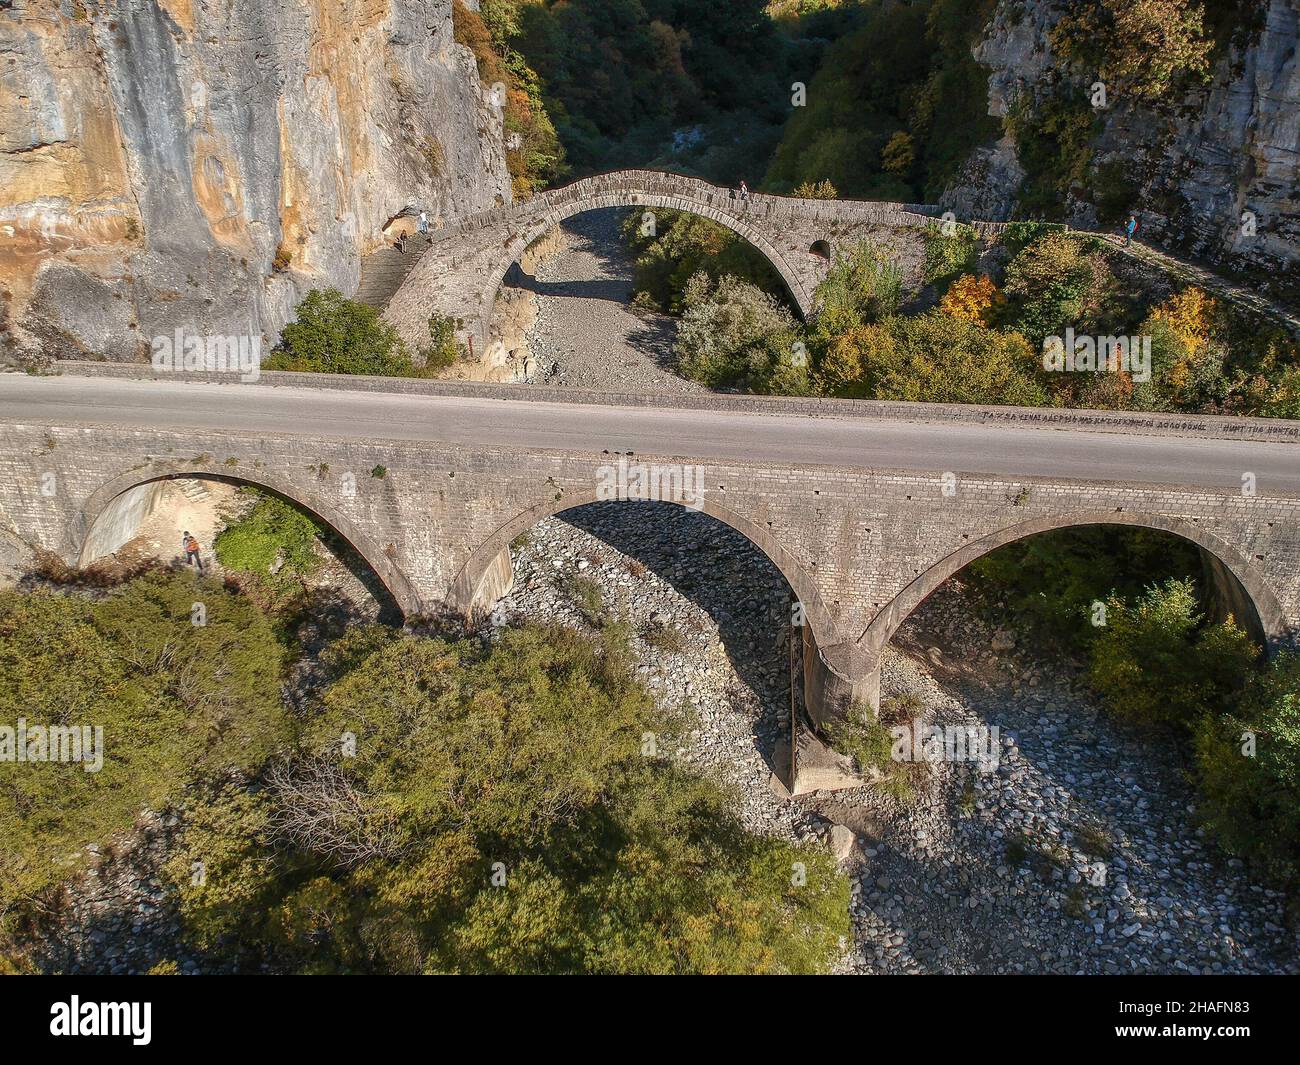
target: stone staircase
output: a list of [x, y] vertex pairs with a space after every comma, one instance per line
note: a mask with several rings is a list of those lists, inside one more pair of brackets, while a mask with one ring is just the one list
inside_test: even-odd
[[424, 239], [412, 236], [407, 243], [407, 250], [404, 254], [390, 244], [386, 244], [374, 251], [363, 259], [359, 286], [355, 297], [357, 301], [382, 310], [419, 260], [428, 246]]
[[194, 478], [181, 478], [178, 482], [182, 494], [191, 502], [198, 503], [205, 501], [209, 498], [211, 493], [202, 480]]

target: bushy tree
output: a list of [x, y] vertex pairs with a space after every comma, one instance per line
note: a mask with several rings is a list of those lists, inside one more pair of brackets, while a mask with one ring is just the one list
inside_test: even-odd
[[1205, 6], [1188, 0], [1089, 0], [1064, 17], [1053, 32], [1054, 43], [1071, 57], [1089, 62], [1112, 90], [1126, 91], [1142, 98], [1155, 99], [1167, 96], [1181, 76], [1206, 77], [1214, 44], [1204, 25]]
[[264, 928], [265, 906], [278, 896], [281, 873], [274, 860], [270, 805], [264, 792], [249, 790], [241, 781], [208, 781], [196, 787], [183, 806], [184, 828], [179, 843], [169, 854], [163, 873], [177, 894], [179, 912], [191, 940], [202, 949], [213, 950], [241, 940], [253, 940]]
[[947, 234], [932, 226], [924, 232], [925, 253], [923, 269], [923, 276], [926, 283], [943, 287], [951, 283], [962, 274], [972, 271], [975, 267], [978, 251], [974, 232], [969, 226], [958, 226], [955, 233]]
[[811, 331], [811, 343], [816, 352], [823, 353], [834, 338], [894, 314], [901, 301], [902, 276], [897, 264], [886, 252], [869, 242], [861, 242], [850, 249], [848, 254], [837, 257], [815, 293], [816, 314]]
[[1246, 684], [1259, 652], [1246, 634], [1230, 619], [1218, 624], [1206, 624], [1199, 610], [1193, 581], [1173, 579], [1150, 587], [1141, 599], [1132, 604], [1113, 596], [1107, 601], [1105, 623], [1094, 642], [1090, 672], [1091, 682], [1118, 716], [1139, 726], [1171, 725], [1189, 727], [1206, 713], [1221, 714]]
[[230, 570], [249, 573], [270, 584], [281, 585], [296, 583], [316, 570], [322, 561], [315, 550], [322, 530], [311, 517], [283, 499], [252, 487], [240, 488], [240, 498], [254, 500], [251, 507], [239, 517], [230, 516], [225, 527], [215, 538], [214, 551], [221, 565]]
[[382, 320], [377, 309], [348, 299], [335, 289], [312, 289], [298, 306], [295, 319], [283, 328], [279, 345], [265, 365], [267, 369], [278, 370], [395, 376], [410, 376], [415, 372], [410, 357], [394, 328]]
[[1113, 279], [1101, 253], [1090, 246], [1086, 239], [1063, 233], [1047, 233], [1031, 242], [1012, 258], [1006, 269], [1004, 289], [1013, 302], [1008, 312], [1015, 328], [1034, 344], [1039, 345], [1047, 335], [1060, 335], [1067, 325], [1079, 332], [1089, 332], [1113, 287]]
[[879, 324], [857, 326], [828, 339], [816, 366], [815, 375], [816, 388], [822, 394], [842, 398], [874, 398], [879, 370], [893, 363], [896, 358], [892, 320]]
[[758, 391], [770, 391], [773, 376], [784, 372], [786, 386], [797, 385], [791, 374], [807, 371], [796, 345], [797, 337], [795, 323], [791, 315], [769, 295], [750, 284], [726, 275], [715, 284], [701, 271], [688, 282], [684, 302], [685, 308], [674, 348], [680, 371], [686, 376], [714, 387], [745, 382]]
[[1300, 876], [1300, 657], [1294, 653], [1280, 654], [1234, 710], [1221, 718], [1207, 713], [1199, 720], [1195, 734], [1195, 757], [1202, 795], [1198, 811], [1204, 822], [1230, 852], [1250, 859], [1270, 875], [1288, 881]]
[[1043, 406], [1048, 400], [1037, 378], [1040, 359], [1021, 335], [987, 329], [975, 322], [954, 318], [935, 310], [913, 317], [895, 317], [889, 321], [892, 343], [877, 351], [873, 392], [874, 398], [911, 401]]
[[455, 336], [455, 321], [449, 316], [435, 313], [428, 318], [428, 327], [430, 342], [420, 353], [425, 372], [431, 372], [450, 367], [465, 354], [462, 346]]
[[844, 5], [861, 24], [832, 43], [808, 88], [807, 106], [796, 109], [786, 123], [766, 177], [766, 184], [777, 190], [792, 189], [807, 181], [830, 180], [844, 196], [914, 202], [933, 199], [941, 193], [974, 146], [997, 135], [996, 122], [986, 114], [987, 74], [970, 54], [994, 6], [986, 0], [922, 0], [904, 5]]
[[785, 302], [789, 298], [783, 280], [764, 255], [726, 226], [699, 215], [675, 210], [660, 210], [652, 213], [653, 226], [646, 226], [643, 211], [629, 212], [622, 226], [623, 237], [637, 250], [634, 284], [640, 302], [678, 315], [683, 312], [687, 281], [702, 271], [715, 281], [727, 275], [749, 283]]
[[[13, 727], [21, 717], [29, 726], [85, 726], [103, 729], [102, 768], [88, 773], [84, 762], [0, 761], [0, 819], [6, 827], [5, 846], [0, 849], [0, 916], [0, 927], [40, 909], [49, 890], [82, 867], [90, 844], [102, 845], [131, 827], [140, 810], [165, 808], [197, 775], [226, 772], [251, 773], [288, 741], [287, 720], [278, 701], [282, 653], [266, 618], [249, 603], [214, 580], [195, 580], [190, 574], [158, 572], [130, 581], [97, 600], [43, 593], [0, 592], [0, 720]], [[196, 602], [204, 608], [203, 624], [194, 624]]]
[[[524, 627], [504, 631], [487, 647], [470, 641], [356, 632], [324, 664], [334, 677], [304, 723], [303, 751], [272, 773], [265, 800], [221, 798], [236, 814], [199, 817], [188, 832], [231, 882], [189, 892], [185, 914], [215, 941], [234, 927], [276, 965], [307, 971], [450, 972], [814, 972], [826, 969], [847, 929], [847, 887], [828, 854], [746, 833], [717, 787], [678, 768], [645, 743], [648, 734], [669, 751], [682, 724], [659, 714], [630, 674], [624, 632], [611, 624], [594, 640], [567, 629]], [[261, 869], [250, 862], [269, 825], [275, 839], [276, 891], [267, 899]], [[325, 761], [335, 770], [302, 788], [303, 766]], [[228, 840], [206, 840], [207, 825], [233, 824]], [[371, 853], [338, 846], [340, 823], [349, 842], [371, 841]], [[806, 879], [793, 876], [795, 862], [807, 868]]]
[[962, 573], [982, 601], [1002, 603], [1056, 646], [1086, 648], [1103, 630], [1095, 625], [1094, 606], [1114, 596], [1127, 602], [1140, 598], [1148, 585], [1201, 574], [1201, 561], [1196, 547], [1184, 539], [1153, 530], [1123, 525], [1093, 525], [1053, 530], [1010, 543], [972, 562]]
[[945, 314], [983, 326], [989, 326], [1005, 299], [995, 283], [986, 275], [964, 274], [953, 283], [940, 301], [939, 309]]

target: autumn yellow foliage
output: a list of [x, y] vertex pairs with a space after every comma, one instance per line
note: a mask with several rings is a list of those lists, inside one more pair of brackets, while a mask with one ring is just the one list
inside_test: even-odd
[[949, 316], [983, 325], [988, 326], [997, 307], [1005, 302], [1005, 297], [994, 282], [986, 275], [966, 274], [955, 281], [940, 302], [940, 310]]
[[1185, 346], [1188, 356], [1195, 353], [1209, 340], [1216, 310], [1216, 302], [1198, 287], [1190, 287], [1180, 293], [1175, 294], [1152, 310], [1150, 314], [1151, 319], [1164, 322]]

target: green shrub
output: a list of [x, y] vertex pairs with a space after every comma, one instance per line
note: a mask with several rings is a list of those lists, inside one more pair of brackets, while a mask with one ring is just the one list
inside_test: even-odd
[[757, 391], [768, 391], [772, 377], [780, 371], [783, 359], [788, 366], [795, 348], [795, 323], [790, 314], [771, 297], [754, 286], [727, 275], [715, 284], [701, 271], [690, 280], [685, 293], [685, 308], [674, 348], [680, 372], [687, 377], [715, 387], [733, 384], [748, 384]]
[[953, 235], [945, 235], [935, 227], [928, 227], [924, 235], [925, 251], [923, 275], [926, 284], [933, 284], [944, 288], [962, 274], [973, 272], [976, 267], [978, 255], [974, 231], [969, 226], [959, 226]]
[[253, 792], [235, 782], [200, 786], [187, 798], [183, 810], [183, 827], [179, 843], [170, 853], [163, 873], [177, 894], [178, 910], [188, 937], [203, 949], [215, 949], [226, 939], [253, 941], [262, 925], [265, 904], [276, 895], [278, 876], [273, 860], [270, 806], [264, 792]]
[[1091, 250], [1082, 239], [1068, 233], [1048, 233], [1027, 244], [1007, 265], [1004, 290], [1010, 300], [1006, 313], [1014, 328], [1039, 348], [1047, 335], [1061, 335], [1068, 325], [1080, 333], [1094, 332], [1091, 325], [1098, 321], [1115, 283], [1102, 254]]
[[751, 284], [783, 303], [789, 302], [789, 294], [781, 277], [763, 254], [728, 228], [705, 217], [682, 211], [658, 210], [653, 212], [653, 232], [645, 224], [644, 211], [630, 211], [622, 224], [623, 237], [637, 252], [634, 282], [636, 303], [640, 308], [681, 314], [685, 309], [687, 283], [701, 271], [716, 283], [726, 275]]
[[972, 562], [962, 573], [981, 600], [991, 604], [1000, 599], [1017, 618], [1040, 632], [1043, 639], [1061, 647], [1086, 648], [1101, 630], [1093, 624], [1093, 605], [1114, 596], [1127, 601], [1140, 597], [1147, 586], [1174, 578], [1184, 579], [1202, 572], [1198, 549], [1187, 540], [1152, 530], [1120, 525], [1093, 525], [1055, 530], [1021, 539], [991, 552]]
[[[99, 727], [103, 729], [102, 768], [88, 773], [83, 763], [0, 761], [0, 818], [6, 827], [5, 845], [0, 850], [0, 927], [32, 913], [52, 888], [81, 869], [89, 844], [104, 846], [116, 835], [130, 829], [142, 809], [164, 809], [198, 773], [253, 772], [288, 741], [287, 721], [278, 698], [283, 658], [268, 621], [251, 603], [212, 580], [197, 580], [189, 574], [156, 572], [121, 585], [99, 600], [42, 593], [0, 592], [0, 723]], [[193, 624], [195, 602], [205, 606], [204, 625]]]
[[827, 729], [827, 738], [832, 748], [851, 759], [858, 773], [901, 802], [909, 802], [915, 797], [916, 780], [927, 769], [923, 762], [896, 760], [893, 755], [895, 740], [891, 729], [896, 726], [911, 727], [911, 718], [921, 711], [920, 704], [909, 699], [882, 702], [879, 715], [866, 706], [853, 705], [845, 716], [831, 722]]
[[264, 369], [310, 372], [396, 376], [411, 376], [415, 371], [409, 355], [393, 327], [382, 320], [378, 309], [347, 299], [335, 289], [312, 289], [298, 306], [296, 318], [282, 329], [279, 345], [265, 364]]
[[[195, 942], [303, 972], [813, 972], [826, 970], [847, 931], [847, 885], [827, 853], [747, 834], [715, 785], [674, 767], [644, 746], [647, 733], [668, 738], [679, 725], [655, 712], [648, 696], [631, 678], [624, 636], [610, 629], [594, 641], [571, 630], [530, 626], [506, 629], [488, 644], [356, 631], [326, 664], [331, 679], [304, 719], [301, 751], [292, 761], [278, 764], [261, 792], [233, 786], [209, 788], [187, 809], [183, 845], [167, 871], [181, 894], [182, 917]], [[355, 754], [341, 757], [344, 735], [355, 737]], [[203, 862], [204, 882], [193, 883], [194, 862]]]
[[608, 622], [609, 618], [599, 583], [591, 577], [576, 571], [567, 571], [557, 581], [557, 586], [573, 603], [584, 620], [590, 625], [596, 628], [601, 628]]
[[1009, 223], [999, 239], [1011, 258], [1016, 257], [1025, 247], [1049, 233], [1065, 233], [1066, 229], [1063, 224], [1035, 221], [1014, 221]]
[[882, 249], [865, 240], [836, 259], [815, 292], [816, 316], [810, 330], [810, 342], [815, 352], [823, 353], [835, 338], [876, 322], [896, 312], [901, 300], [902, 276], [896, 262]]
[[215, 538], [214, 550], [219, 563], [227, 569], [254, 574], [260, 579], [274, 585], [292, 584], [311, 574], [319, 567], [321, 560], [315, 550], [322, 531], [312, 518], [284, 500], [251, 487], [242, 487], [240, 496], [255, 498], [255, 503], [243, 516], [230, 522]]
[[455, 320], [449, 316], [436, 313], [428, 318], [429, 345], [421, 350], [421, 358], [424, 370], [430, 372], [448, 368], [464, 356], [464, 351], [455, 334]]
[[1167, 725], [1190, 727], [1207, 713], [1217, 715], [1227, 709], [1249, 679], [1259, 652], [1247, 635], [1230, 620], [1215, 625], [1203, 624], [1192, 580], [1169, 580], [1160, 585], [1152, 585], [1141, 599], [1131, 605], [1113, 596], [1107, 603], [1105, 623], [1093, 644], [1090, 680], [1119, 718], [1144, 727]]
[[1220, 718], [1206, 713], [1198, 722], [1193, 740], [1202, 796], [1198, 811], [1203, 821], [1230, 852], [1249, 859], [1268, 874], [1284, 881], [1300, 877], [1300, 655], [1286, 653], [1279, 655], [1234, 711]]
[[1038, 381], [1040, 360], [1021, 335], [984, 328], [978, 323], [933, 311], [913, 317], [898, 317], [888, 320], [890, 342], [875, 350], [874, 398], [912, 401], [1020, 405], [1045, 405], [1048, 397]]

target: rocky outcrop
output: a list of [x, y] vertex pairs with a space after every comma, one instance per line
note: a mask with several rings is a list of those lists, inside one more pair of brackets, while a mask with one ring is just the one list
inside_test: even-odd
[[[1262, 278], [1279, 296], [1300, 292], [1300, 59], [1300, 0], [1260, 0], [1261, 11], [1221, 53], [1207, 83], [1183, 88], [1177, 97], [1145, 102], [1111, 92], [1107, 108], [1098, 111], [1100, 130], [1092, 144], [1095, 182], [1122, 181], [1132, 186], [1132, 203], [1142, 221], [1144, 236], [1182, 254]], [[1025, 93], [1035, 100], [1064, 92], [1085, 101], [1093, 75], [1074, 69], [1053, 51], [1049, 33], [1069, 6], [1066, 0], [1038, 0], [1032, 3], [1001, 1], [973, 54], [989, 71], [989, 114], [1002, 118]], [[964, 207], [983, 217], [1008, 217], [1014, 209], [1014, 187], [1020, 179], [1012, 141], [979, 150], [944, 198], [944, 204], [961, 213]], [[1080, 227], [1098, 224], [1092, 203], [1072, 196], [1067, 204], [1069, 220]], [[1245, 211], [1254, 215], [1254, 227], [1242, 224]]]
[[500, 116], [480, 86], [472, 52], [454, 42], [449, 0], [17, 0], [0, 11], [0, 277], [9, 347], [59, 357], [144, 358], [155, 335], [190, 334], [260, 336], [270, 344], [306, 290], [324, 285], [355, 292], [362, 256], [380, 244], [387, 222], [411, 204], [425, 208], [437, 226], [510, 199]]

